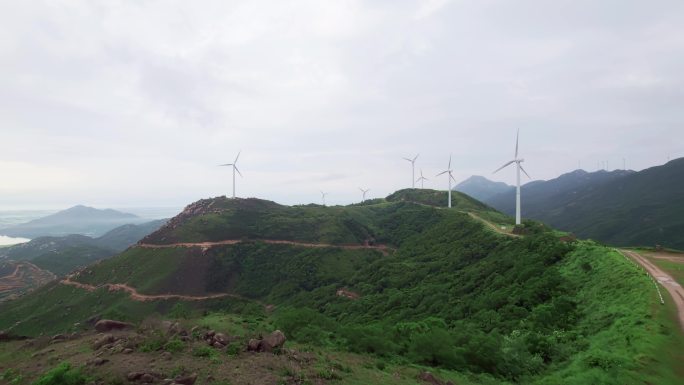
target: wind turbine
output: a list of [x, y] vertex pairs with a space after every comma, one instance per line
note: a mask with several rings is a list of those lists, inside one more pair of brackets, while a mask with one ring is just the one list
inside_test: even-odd
[[369, 189], [365, 189], [365, 190], [361, 188], [358, 189], [362, 192], [362, 203], [365, 202], [366, 197], [366, 193], [371, 190]]
[[326, 206], [326, 202], [325, 198], [328, 194], [328, 193], [321, 191], [320, 191], [321, 193], [323, 205]]
[[516, 196], [516, 225], [521, 225], [521, 215], [520, 186], [520, 170], [531, 179], [529, 175], [522, 167], [521, 163], [524, 162], [524, 159], [518, 159], [518, 155], [519, 129], [516, 135], [516, 141], [515, 154], [514, 159], [505, 164], [495, 171], [493, 172], [495, 173], [508, 166], [514, 163], [516, 164], [517, 175]]
[[422, 169], [420, 169], [420, 176], [417, 180], [416, 178], [416, 182], [420, 181], [421, 183], [421, 189], [424, 189], [424, 181], [428, 179], [423, 176]]
[[236, 180], [235, 175], [236, 171], [242, 178], [242, 175], [236, 165], [237, 162], [241, 152], [241, 150], [236, 157], [233, 163], [218, 165], [221, 166], [232, 166], [233, 191], [232, 198], [234, 199], [236, 196], [235, 190]]
[[415, 188], [415, 163], [416, 159], [420, 156], [419, 155], [418, 153], [413, 159], [407, 158], [404, 157], [403, 159], [408, 161], [411, 162], [412, 166], [412, 188]]
[[456, 181], [452, 175], [451, 162], [451, 154], [450, 156], [447, 170], [443, 171], [435, 176], [439, 176], [443, 174], [448, 173], [448, 207], [450, 208], [452, 207], [451, 190], [452, 190], [451, 186], [451, 182], [453, 179], [455, 183]]

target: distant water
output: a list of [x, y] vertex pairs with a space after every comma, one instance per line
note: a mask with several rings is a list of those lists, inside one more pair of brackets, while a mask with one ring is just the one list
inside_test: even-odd
[[4, 210], [0, 212], [0, 229], [31, 221], [32, 220], [47, 216], [55, 213], [58, 210]]
[[29, 239], [23, 238], [19, 238], [11, 237], [0, 235], [0, 246], [7, 246], [12, 245], [29, 242], [31, 240]]
[[[0, 210], [0, 229], [27, 222], [53, 214], [60, 210]], [[173, 217], [180, 213], [183, 209], [182, 207], [137, 207], [133, 208], [114, 208], [115, 210], [136, 215], [144, 219], [153, 220]]]

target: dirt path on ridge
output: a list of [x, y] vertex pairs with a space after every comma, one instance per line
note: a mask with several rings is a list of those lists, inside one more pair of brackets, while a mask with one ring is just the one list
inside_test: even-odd
[[96, 286], [82, 283], [71, 280], [71, 276], [60, 281], [61, 284], [76, 287], [87, 291], [92, 292], [100, 288], [106, 288], [110, 291], [122, 291], [127, 292], [132, 300], [140, 302], [175, 299], [190, 301], [197, 301], [228, 297], [254, 302], [258, 303], [263, 306], [267, 306], [260, 302], [236, 294], [222, 293], [204, 296], [195, 296], [172, 294], [167, 294], [151, 295], [141, 294], [134, 288], [125, 284], [112, 284], [108, 283]]
[[492, 230], [500, 234], [512, 237], [520, 237], [522, 236], [518, 234], [514, 234], [508, 231], [504, 230], [502, 230], [499, 226], [480, 217], [474, 213], [473, 212], [469, 212], [463, 211], [463, 212], [467, 213], [470, 217], [481, 222], [486, 226]]
[[630, 250], [620, 249], [620, 252], [629, 257], [640, 265], [650, 273], [662, 286], [666, 288], [676, 306], [681, 329], [684, 330], [684, 288], [669, 275], [652, 263], [646, 258], [635, 252]]
[[[336, 244], [299, 242], [295, 241], [280, 240], [256, 239], [254, 240], [246, 240], [249, 241], [260, 242], [268, 244], [276, 244], [289, 245], [310, 248], [339, 248], [347, 250], [376, 250], [380, 252], [384, 255], [388, 255], [389, 251], [395, 250], [385, 245], [352, 245], [344, 244], [340, 245]], [[243, 240], [222, 240], [224, 241], [204, 242], [184, 242], [168, 244], [158, 244], [138, 243], [135, 247], [154, 249], [184, 247], [198, 247], [206, 249], [217, 246], [230, 245], [238, 244], [244, 242]]]

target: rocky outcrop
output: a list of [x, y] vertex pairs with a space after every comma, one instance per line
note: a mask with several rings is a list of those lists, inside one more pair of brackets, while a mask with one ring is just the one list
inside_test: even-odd
[[287, 339], [285, 335], [280, 330], [276, 330], [267, 336], [261, 339], [250, 339], [247, 346], [247, 351], [260, 352], [268, 352], [270, 353], [278, 351], [283, 347]]
[[208, 330], [202, 335], [202, 339], [207, 343], [207, 345], [211, 346], [217, 349], [223, 349], [230, 343], [236, 339], [223, 333], [218, 333], [213, 330]]

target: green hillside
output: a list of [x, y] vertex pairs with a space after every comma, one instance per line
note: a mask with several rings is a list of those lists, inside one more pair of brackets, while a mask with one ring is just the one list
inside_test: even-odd
[[[539, 220], [561, 230], [570, 231], [583, 238], [590, 238], [618, 246], [653, 246], [657, 244], [676, 249], [684, 249], [684, 239], [681, 235], [684, 230], [684, 158], [679, 158], [662, 165], [636, 172], [620, 170], [589, 173], [578, 170], [548, 181], [532, 182], [522, 187], [522, 202], [523, 217]], [[508, 214], [514, 213], [515, 207], [514, 191], [487, 198], [487, 203]]]
[[115, 255], [124, 250], [163, 225], [166, 220], [157, 220], [136, 225], [130, 224], [117, 227], [109, 231], [100, 237], [94, 238], [83, 235], [75, 234], [57, 237], [42, 237], [36, 238], [26, 243], [11, 246], [0, 249], [0, 260], [29, 261], [41, 268], [60, 276], [65, 275], [80, 267], [84, 267], [99, 260]]
[[[133, 301], [128, 294], [103, 287], [91, 292], [56, 282], [11, 303], [0, 306], [0, 328], [24, 336], [80, 330], [93, 315], [137, 322], [154, 315], [182, 317], [195, 324], [213, 324], [217, 318], [243, 317], [283, 330], [292, 342], [328, 352], [345, 352], [384, 362], [372, 370], [382, 373], [387, 365], [400, 368], [428, 367], [460, 383], [619, 384], [676, 384], [674, 365], [657, 352], [667, 351], [681, 358], [679, 332], [665, 307], [658, 306], [651, 281], [632, 264], [613, 251], [589, 242], [564, 243], [541, 227], [525, 237], [501, 236], [467, 214], [470, 209], [482, 216], [501, 216], [486, 206], [462, 194], [454, 194], [454, 210], [444, 210], [438, 202], [447, 194], [426, 190], [404, 190], [371, 204], [336, 207], [312, 205], [292, 207], [255, 199], [208, 199], [193, 203], [161, 229], [143, 240], [141, 245], [81, 271], [72, 281], [83, 285], [125, 284], [143, 295], [186, 295], [185, 299]], [[354, 366], [334, 381], [353, 384], [362, 369]], [[230, 240], [241, 242], [210, 246], [170, 245], [174, 243], [217, 242]], [[238, 324], [218, 325], [243, 331]], [[216, 295], [225, 296], [202, 300], [189, 299]]]

